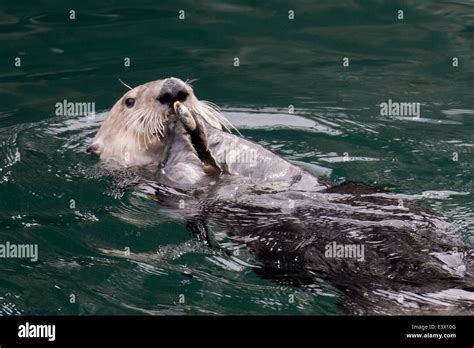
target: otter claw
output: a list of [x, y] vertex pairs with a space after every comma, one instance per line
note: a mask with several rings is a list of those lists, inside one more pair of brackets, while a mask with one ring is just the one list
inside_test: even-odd
[[183, 124], [188, 131], [192, 131], [196, 130], [197, 126], [196, 122], [194, 118], [188, 108], [178, 101], [177, 101], [173, 103], [173, 108], [178, 118]]

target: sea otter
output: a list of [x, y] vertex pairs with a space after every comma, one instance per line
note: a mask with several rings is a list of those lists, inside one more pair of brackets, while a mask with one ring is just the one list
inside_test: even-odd
[[154, 177], [138, 182], [137, 187], [155, 197], [167, 211], [183, 218], [192, 232], [211, 246], [215, 246], [208, 228], [210, 224], [219, 226], [233, 242], [249, 249], [258, 263], [254, 270], [263, 277], [308, 288], [317, 292], [330, 292], [341, 296], [341, 304], [348, 312], [357, 314], [438, 313], [470, 313], [473, 309], [473, 250], [464, 245], [451, 225], [411, 200], [400, 201], [394, 194], [378, 188], [358, 183], [331, 184], [327, 179], [318, 178], [261, 146], [227, 131], [231, 126], [212, 104], [199, 101], [188, 84], [175, 78], [146, 83], [129, 91], [115, 104], [89, 149], [108, 163], [113, 162], [123, 166], [154, 166], [156, 170]]

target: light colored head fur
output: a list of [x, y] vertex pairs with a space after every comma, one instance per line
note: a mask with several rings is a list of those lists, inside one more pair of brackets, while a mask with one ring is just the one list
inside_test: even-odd
[[187, 98], [181, 102], [191, 111], [200, 114], [211, 125], [216, 128], [229, 130], [233, 127], [221, 113], [215, 104], [197, 99], [190, 84], [175, 78], [152, 81], [131, 89], [120, 98], [111, 109], [95, 138], [92, 145], [88, 147], [88, 151], [94, 153], [102, 160], [128, 167], [156, 163], [160, 160], [164, 147], [165, 127], [166, 123], [173, 115], [171, 106], [158, 100], [164, 84], [177, 84], [187, 92]]

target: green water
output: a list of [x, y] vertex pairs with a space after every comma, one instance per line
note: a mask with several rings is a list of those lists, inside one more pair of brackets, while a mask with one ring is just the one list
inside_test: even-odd
[[[244, 2], [144, 1], [80, 1], [1, 1], [0, 18], [0, 242], [38, 244], [39, 260], [0, 259], [0, 314], [340, 314], [336, 298], [276, 284], [258, 277], [252, 269], [238, 264], [225, 253], [207, 247], [192, 238], [181, 221], [161, 215], [152, 201], [131, 191], [118, 198], [114, 177], [103, 173], [94, 158], [84, 153], [107, 112], [126, 89], [118, 82], [118, 77], [131, 86], [170, 76], [193, 79], [197, 97], [217, 103], [245, 136], [271, 148], [286, 158], [330, 169], [334, 181], [351, 180], [377, 184], [414, 197], [455, 224], [466, 243], [474, 244], [473, 162], [474, 130], [474, 103], [471, 96], [474, 85], [474, 2], [467, 1], [352, 1]], [[400, 118], [380, 115], [380, 103], [390, 100], [421, 103], [421, 117]], [[97, 117], [55, 116], [55, 104], [66, 99], [73, 102], [95, 102]], [[76, 20], [69, 20], [69, 10], [76, 10]], [[288, 10], [295, 10], [295, 20], [288, 20]], [[178, 11], [185, 10], [185, 20], [178, 20]], [[124, 67], [124, 58], [130, 57], [131, 67]], [[404, 20], [397, 19], [399, 9], [404, 10]], [[15, 67], [15, 57], [21, 57], [21, 67]], [[349, 57], [349, 67], [343, 67], [343, 57]], [[459, 67], [453, 67], [453, 56], [459, 59]], [[294, 105], [294, 114], [288, 114], [289, 105]], [[236, 56], [241, 66], [233, 66]]]

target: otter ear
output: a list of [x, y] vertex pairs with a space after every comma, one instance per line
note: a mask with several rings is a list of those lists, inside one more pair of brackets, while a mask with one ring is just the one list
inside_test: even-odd
[[100, 156], [101, 150], [99, 144], [95, 143], [87, 147], [86, 152], [96, 154], [94, 155]]

